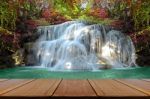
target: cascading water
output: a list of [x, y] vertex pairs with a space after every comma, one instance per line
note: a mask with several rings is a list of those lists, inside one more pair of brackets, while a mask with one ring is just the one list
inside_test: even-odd
[[107, 68], [123, 68], [128, 67], [135, 66], [135, 57], [136, 59], [134, 46], [130, 38], [122, 33], [118, 31], [112, 29], [106, 26], [96, 24], [92, 25], [85, 22], [79, 21], [70, 21], [72, 22], [67, 22], [59, 25], [55, 25], [49, 26], [38, 27], [38, 32], [41, 35], [39, 39], [35, 44], [35, 52], [40, 65], [43, 67], [46, 67], [53, 71], [74, 70], [97, 70]]

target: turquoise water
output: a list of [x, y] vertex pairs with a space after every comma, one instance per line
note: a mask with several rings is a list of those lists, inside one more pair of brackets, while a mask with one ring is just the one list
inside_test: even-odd
[[140, 67], [136, 68], [120, 69], [113, 69], [97, 71], [93, 72], [89, 71], [72, 71], [58, 72], [54, 72], [50, 71], [45, 68], [40, 68], [24, 67], [18, 67], [16, 68], [12, 68], [1, 70], [0, 71], [0, 78], [18, 78], [53, 78], [58, 79], [56, 78], [71, 79], [105, 79], [110, 78], [108, 79], [115, 78], [146, 78], [150, 78], [150, 67]]

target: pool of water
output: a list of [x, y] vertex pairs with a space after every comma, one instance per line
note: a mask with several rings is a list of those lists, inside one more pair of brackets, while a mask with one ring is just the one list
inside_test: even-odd
[[26, 79], [27, 78], [54, 78], [73, 79], [105, 79], [110, 78], [108, 79], [115, 78], [140, 78], [150, 78], [150, 67], [140, 67], [136, 68], [120, 69], [111, 69], [107, 70], [93, 71], [94, 72], [88, 71], [70, 71], [58, 72], [54, 72], [47, 70], [49, 69], [44, 68], [22, 67], [18, 67], [16, 68], [12, 68], [0, 70], [0, 78], [10, 78], [15, 79], [22, 78]]

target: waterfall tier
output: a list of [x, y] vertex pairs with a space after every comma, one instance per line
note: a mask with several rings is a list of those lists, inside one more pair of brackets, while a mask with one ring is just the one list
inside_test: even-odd
[[112, 29], [106, 26], [95, 24], [88, 24], [87, 22], [77, 21], [71, 21], [62, 24], [49, 26], [39, 27], [38, 28], [38, 33], [41, 35], [37, 42], [36, 42], [34, 47], [37, 59], [38, 59], [39, 63], [42, 67], [46, 67], [53, 71], [74, 70], [97, 70], [107, 68], [124, 68], [128, 67], [135, 66], [135, 62], [136, 58], [135, 53], [135, 49], [130, 37], [127, 36], [119, 31], [115, 30]]

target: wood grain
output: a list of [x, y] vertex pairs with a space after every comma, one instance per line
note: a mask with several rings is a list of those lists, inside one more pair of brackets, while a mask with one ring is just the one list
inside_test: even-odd
[[145, 81], [136, 79], [123, 79], [121, 80], [116, 80], [118, 81], [129, 86], [138, 90], [150, 96], [150, 82]]
[[29, 79], [31, 80], [27, 79], [29, 80], [21, 79], [11, 79], [13, 80], [9, 80], [2, 82], [0, 82], [0, 95], [1, 95], [10, 91], [14, 89], [24, 85], [25, 84], [29, 83], [30, 82], [34, 80]]
[[0, 79], [0, 96], [21, 96], [25, 97], [40, 96], [54, 96], [52, 97], [59, 96], [95, 96], [93, 97], [102, 96], [106, 96], [104, 97], [111, 96], [117, 96], [121, 97], [128, 96], [150, 96], [150, 84], [149, 79], [140, 79], [142, 80], [134, 79], [113, 79], [115, 80], [110, 79], [102, 80], [98, 79], [92, 80], [71, 80], [63, 79], [65, 80], [57, 79], [14, 79]]
[[96, 96], [95, 92], [94, 91], [87, 80], [63, 80], [60, 84], [56, 91], [55, 92], [53, 96]]
[[16, 89], [9, 92], [5, 94], [2, 95], [5, 96], [51, 96], [55, 90], [57, 86], [56, 84], [60, 84], [57, 82], [60, 82], [60, 80], [55, 80], [43, 79], [40, 79], [36, 80], [30, 83]]
[[95, 90], [98, 96], [145, 96], [147, 95], [139, 91], [132, 88], [130, 88], [130, 87], [116, 81], [112, 80], [89, 80], [89, 81]]

